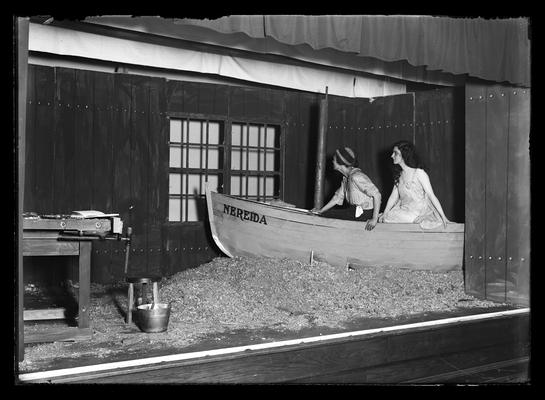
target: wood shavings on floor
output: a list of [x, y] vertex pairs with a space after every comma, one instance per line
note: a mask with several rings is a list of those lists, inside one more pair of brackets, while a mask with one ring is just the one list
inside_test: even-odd
[[[365, 267], [341, 268], [318, 262], [311, 265], [288, 259], [254, 258], [229, 258], [219, 257], [196, 268], [185, 270], [160, 281], [160, 300], [171, 305], [170, 321], [166, 332], [150, 334], [142, 333], [134, 326], [127, 326], [124, 322], [127, 301], [126, 284], [100, 285], [93, 284], [90, 315], [93, 338], [84, 342], [45, 343], [25, 346], [25, 360], [19, 364], [22, 371], [36, 369], [55, 358], [84, 357], [106, 358], [120, 352], [130, 353], [152, 348], [181, 348], [197, 342], [210, 335], [239, 329], [256, 330], [265, 328], [288, 332], [294, 332], [311, 327], [342, 328], [355, 319], [368, 318], [393, 318], [429, 312], [449, 312], [465, 308], [498, 307], [498, 303], [478, 299], [464, 293], [463, 271], [454, 271], [439, 273], [380, 267]], [[25, 331], [40, 330], [40, 324], [25, 323]]]

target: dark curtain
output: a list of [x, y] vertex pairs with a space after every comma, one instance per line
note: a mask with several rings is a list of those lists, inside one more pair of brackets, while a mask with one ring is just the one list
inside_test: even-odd
[[282, 43], [292, 45], [306, 44], [315, 49], [330, 48], [367, 57], [372, 57], [385, 61], [396, 61], [405, 60], [413, 66], [425, 66], [429, 70], [437, 70], [455, 74], [467, 74], [471, 76], [497, 82], [509, 82], [516, 85], [530, 87], [530, 59], [529, 20], [525, 18], [496, 19], [435, 17], [431, 16], [336, 16], [274, 15], [264, 16], [252, 15], [223, 17], [215, 20], [195, 20], [189, 19], [175, 20], [179, 24], [193, 24], [227, 33], [242, 32], [253, 38], [271, 37]]

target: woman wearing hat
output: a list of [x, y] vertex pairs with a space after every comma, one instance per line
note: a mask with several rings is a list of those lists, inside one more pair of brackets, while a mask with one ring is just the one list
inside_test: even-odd
[[[343, 178], [341, 184], [329, 202], [320, 209], [314, 209], [310, 211], [319, 214], [325, 217], [343, 219], [363, 221], [367, 221], [366, 230], [372, 230], [377, 224], [381, 202], [381, 195], [378, 189], [369, 178], [360, 169], [356, 167], [357, 161], [356, 156], [352, 149], [345, 147], [336, 150], [333, 160], [333, 168], [342, 174]], [[332, 208], [337, 205], [342, 206], [345, 200], [350, 205], [345, 208]]]

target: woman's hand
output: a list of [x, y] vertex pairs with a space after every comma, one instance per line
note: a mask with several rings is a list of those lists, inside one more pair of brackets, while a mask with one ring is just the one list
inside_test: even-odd
[[384, 214], [382, 213], [380, 213], [378, 217], [378, 220], [377, 220], [379, 223], [383, 223], [384, 221]]
[[378, 221], [378, 219], [374, 219], [374, 218], [367, 221], [366, 228], [364, 229], [371, 231], [369, 230], [373, 230], [376, 225]]

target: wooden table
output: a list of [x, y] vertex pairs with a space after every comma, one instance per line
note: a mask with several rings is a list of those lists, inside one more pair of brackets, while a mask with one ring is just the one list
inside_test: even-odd
[[[65, 241], [59, 240], [59, 233], [54, 231], [23, 231], [23, 257], [28, 256], [78, 256], [79, 269], [78, 322], [77, 327], [64, 327], [51, 329], [36, 335], [25, 335], [24, 343], [57, 341], [80, 340], [92, 337], [89, 318], [90, 288], [91, 252], [92, 246], [91, 241]], [[64, 319], [64, 308], [51, 309], [24, 311], [23, 320]]]
[[[110, 219], [24, 219], [23, 224], [23, 231], [22, 250], [23, 256], [78, 256], [79, 285], [78, 302], [78, 322], [77, 327], [69, 327], [51, 328], [38, 334], [24, 336], [24, 343], [82, 340], [92, 337], [89, 317], [90, 295], [90, 279], [92, 240], [73, 238], [75, 240], [65, 240], [61, 238], [63, 232], [71, 231], [73, 233], [90, 231], [97, 232], [111, 232], [113, 223]], [[64, 319], [66, 309], [62, 308], [50, 308], [41, 310], [23, 310], [23, 320]]]

